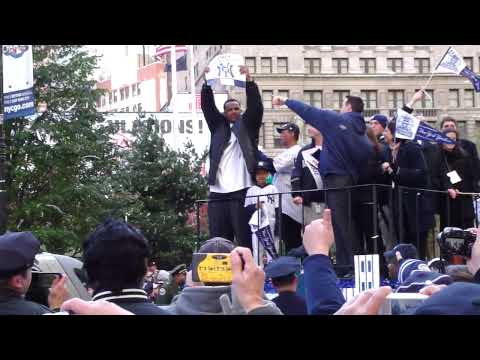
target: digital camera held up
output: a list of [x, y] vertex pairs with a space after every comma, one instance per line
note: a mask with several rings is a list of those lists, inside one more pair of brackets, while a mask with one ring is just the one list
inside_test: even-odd
[[472, 247], [476, 240], [476, 235], [470, 231], [459, 228], [453, 227], [446, 227], [437, 236], [437, 240], [441, 251], [442, 257], [446, 258], [448, 261], [452, 256], [457, 255], [463, 256], [467, 258], [471, 258]]

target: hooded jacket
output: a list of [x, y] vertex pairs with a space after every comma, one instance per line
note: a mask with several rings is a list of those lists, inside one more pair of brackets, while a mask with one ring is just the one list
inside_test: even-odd
[[[161, 306], [160, 308], [173, 315], [225, 315], [220, 298], [224, 295], [228, 296], [231, 300], [231, 286], [197, 286], [193, 287], [185, 287], [177, 298], [175, 302], [168, 306]], [[251, 315], [282, 315], [281, 311], [271, 302], [267, 301], [264, 306], [255, 309], [247, 314]], [[238, 315], [245, 314], [245, 311], [239, 307], [231, 314]]]
[[355, 112], [343, 113], [338, 113], [334, 111], [319, 109], [295, 100], [288, 99], [285, 104], [293, 111], [299, 115], [306, 123], [316, 128], [322, 133], [324, 140], [320, 160], [320, 165], [319, 169], [322, 177], [333, 175], [350, 176], [357, 182], [360, 171], [368, 162], [373, 153], [373, 146], [366, 135], [366, 125], [362, 113]]

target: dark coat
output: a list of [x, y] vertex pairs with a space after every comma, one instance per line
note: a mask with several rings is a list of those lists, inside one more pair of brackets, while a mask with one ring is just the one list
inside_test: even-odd
[[48, 313], [52, 313], [52, 311], [48, 308], [43, 305], [32, 302], [24, 299], [24, 298], [14, 294], [4, 294], [0, 296], [0, 315], [42, 315]]
[[301, 297], [297, 295], [293, 292], [288, 291], [280, 292], [277, 297], [272, 300], [282, 312], [285, 315], [307, 315], [307, 309], [305, 300]]
[[[475, 160], [464, 150], [458, 146], [451, 152], [441, 149], [441, 155], [440, 172], [442, 175], [442, 190], [446, 190], [452, 188], [456, 189], [462, 192], [474, 192], [476, 187], [475, 180], [477, 177], [477, 169], [474, 164]], [[449, 199], [450, 205], [450, 222], [446, 218], [446, 212], [440, 212], [442, 220], [442, 228], [446, 226], [452, 226], [464, 228], [473, 226], [474, 215], [473, 202], [471, 197], [465, 196], [460, 196], [455, 199]], [[447, 173], [451, 171], [456, 171], [462, 180], [461, 182], [452, 185]], [[443, 196], [440, 201], [443, 209], [446, 209], [446, 196]]]
[[[258, 162], [256, 140], [258, 138], [263, 116], [263, 106], [258, 87], [254, 82], [246, 81], [247, 110], [241, 115], [241, 119], [237, 120], [233, 126], [235, 126], [238, 134], [238, 140], [249, 172], [254, 180], [255, 176], [255, 168]], [[211, 134], [209, 153], [210, 166], [208, 178], [209, 185], [215, 185], [218, 167], [224, 151], [231, 136], [231, 129], [230, 124], [226, 117], [218, 110], [215, 104], [213, 92], [210, 86], [204, 83], [201, 93], [201, 107]]]
[[[427, 192], [403, 189], [398, 190], [398, 187], [405, 187], [426, 189], [429, 185], [429, 179], [426, 161], [422, 151], [420, 145], [414, 142], [406, 141], [400, 147], [395, 161], [393, 163], [391, 149], [388, 150], [388, 162], [390, 162], [393, 172], [391, 178], [395, 183], [396, 191], [394, 193], [394, 206], [393, 210], [394, 218], [398, 221], [400, 216], [398, 202], [401, 193], [402, 199], [402, 203], [404, 224], [398, 224], [404, 227], [406, 235], [413, 234], [417, 232], [424, 232], [430, 230], [434, 224], [433, 209], [431, 195]], [[401, 242], [413, 242], [415, 239], [407, 239], [411, 241], [405, 241], [401, 238]], [[417, 227], [417, 219], [418, 221], [418, 230]]]

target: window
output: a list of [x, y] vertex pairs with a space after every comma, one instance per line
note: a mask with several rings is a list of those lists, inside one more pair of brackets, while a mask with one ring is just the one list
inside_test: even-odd
[[140, 85], [138, 82], [137, 87], [137, 95], [140, 96], [141, 92]]
[[115, 104], [117, 101], [117, 90], [114, 90], [113, 94], [114, 102]]
[[109, 104], [112, 104], [113, 95], [112, 92], [109, 92]]
[[245, 63], [248, 68], [250, 73], [252, 74], [256, 73], [256, 58], [254, 57], [246, 57], [245, 59]]
[[459, 90], [457, 89], [450, 89], [449, 92], [449, 108], [458, 108], [460, 104], [459, 95]]
[[467, 67], [473, 71], [473, 57], [464, 57], [463, 59]]
[[333, 101], [332, 101], [334, 110], [335, 109], [341, 109], [345, 100], [345, 98], [351, 93], [347, 90], [334, 90], [333, 93]]
[[274, 128], [273, 135], [274, 144], [274, 148], [283, 148], [283, 146], [281, 142], [281, 138], [279, 133], [276, 130], [277, 128], [282, 126], [287, 123], [280, 123], [278, 122], [273, 124]]
[[136, 96], [137, 91], [136, 86], [136, 84], [134, 84], [131, 86], [132, 90], [132, 97]]
[[475, 102], [474, 93], [473, 89], [465, 89], [464, 92], [464, 107], [475, 107]]
[[132, 111], [135, 112], [137, 111], [137, 105], [133, 105]]
[[125, 112], [129, 112], [129, 108], [128, 105], [125, 109]]
[[284, 73], [282, 74], [288, 73], [288, 58], [286, 57], [278, 57], [277, 60], [277, 73]]
[[261, 58], [261, 67], [262, 73], [272, 73], [272, 60], [269, 56], [268, 58]]
[[389, 90], [388, 93], [388, 103], [389, 109], [393, 109], [402, 108], [405, 103], [404, 96], [404, 90]]
[[388, 69], [394, 72], [403, 72], [403, 59], [401, 58], [387, 58], [387, 65]]
[[137, 106], [138, 112], [141, 112], [142, 110], [142, 104], [140, 103], [139, 102]]
[[289, 90], [278, 90], [278, 96], [284, 97], [288, 98], [289, 96]]
[[307, 90], [305, 91], [304, 92], [304, 101], [312, 106], [319, 107], [317, 108], [322, 108], [323, 106], [323, 100], [322, 91], [314, 90]]
[[271, 109], [272, 107], [272, 103], [273, 91], [271, 90], [264, 90], [263, 89], [262, 94], [263, 105], [265, 109]]
[[107, 97], [103, 96], [101, 98], [101, 105], [104, 106], [106, 105], [106, 98]]
[[128, 86], [126, 87], [125, 88], [125, 99], [128, 99], [129, 97], [129, 92], [130, 88]]
[[194, 67], [194, 77], [197, 78], [198, 76], [199, 71], [199, 67], [198, 62]]
[[320, 74], [321, 72], [321, 59], [319, 58], [306, 58], [304, 59], [305, 73], [308, 74]]
[[362, 90], [361, 93], [361, 98], [363, 99], [364, 103], [366, 109], [376, 109], [377, 107], [377, 91], [375, 90]]
[[335, 69], [337, 73], [341, 74], [346, 73], [348, 73], [348, 58], [333, 58], [332, 61], [333, 68]]
[[[425, 109], [431, 108], [434, 108], [434, 95], [433, 90], [426, 90], [424, 91], [428, 94], [422, 98], [421, 102], [421, 106], [418, 106]], [[415, 89], [416, 92], [420, 90], [421, 89]]]
[[428, 58], [415, 58], [414, 60], [416, 72], [421, 74], [430, 73], [430, 59]]
[[125, 93], [124, 88], [121, 88], [120, 91], [120, 99], [122, 102], [125, 98]]
[[362, 73], [366, 73], [367, 74], [371, 73], [375, 73], [376, 69], [376, 59], [374, 58], [360, 58], [360, 66]]

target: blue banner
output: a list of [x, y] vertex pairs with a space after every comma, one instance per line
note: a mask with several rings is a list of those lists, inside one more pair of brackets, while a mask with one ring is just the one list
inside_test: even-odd
[[263, 227], [256, 231], [255, 230], [255, 234], [267, 253], [269, 254], [272, 259], [278, 258], [278, 254], [275, 248], [274, 242], [274, 238], [271, 230], [270, 225], [268, 225]]
[[28, 88], [30, 89], [21, 90], [14, 92], [8, 93], [4, 93], [4, 120], [20, 117], [30, 116], [35, 114], [35, 104], [33, 92], [33, 88]]
[[455, 142], [449, 138], [444, 134], [438, 130], [423, 122], [420, 122], [414, 140], [431, 141], [439, 143], [450, 144], [455, 144]]
[[472, 83], [475, 90], [475, 92], [480, 92], [480, 77], [473, 72], [472, 70], [467, 67], [465, 67], [459, 74], [469, 79]]

